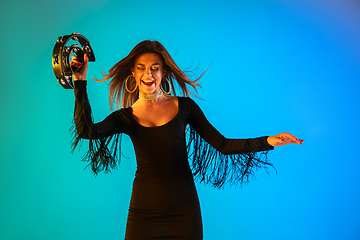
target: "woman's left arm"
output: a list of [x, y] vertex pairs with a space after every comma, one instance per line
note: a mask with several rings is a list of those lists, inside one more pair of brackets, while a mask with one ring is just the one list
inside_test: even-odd
[[225, 154], [252, 152], [254, 152], [271, 150], [275, 147], [290, 144], [290, 143], [297, 144], [301, 144], [305, 141], [297, 138], [291, 134], [285, 132], [274, 136], [268, 136], [256, 138], [249, 139], [230, 139], [226, 138], [211, 125], [206, 118], [204, 114], [197, 104], [190, 98], [189, 101], [191, 108], [191, 125], [200, 136], [206, 141], [218, 150]]
[[202, 182], [211, 184], [217, 188], [222, 188], [226, 183], [233, 184], [240, 184], [247, 183], [251, 177], [255, 175], [255, 170], [262, 168], [266, 169], [274, 166], [267, 160], [267, 154], [268, 150], [272, 150], [276, 146], [284, 145], [290, 143], [297, 143], [301, 144], [304, 141], [298, 139], [290, 134], [284, 133], [271, 137], [267, 136], [249, 139], [230, 139], [226, 138], [211, 125], [197, 104], [192, 99], [188, 98], [190, 113], [189, 125], [190, 123], [188, 148], [191, 152], [189, 154], [192, 164], [192, 170], [194, 175], [194, 179], [198, 179]]
[[195, 130], [197, 134], [209, 144], [223, 154], [227, 155], [230, 154], [237, 154], [246, 153], [253, 152], [251, 153], [266, 151], [271, 150], [275, 147], [269, 144], [267, 140], [268, 136], [259, 137], [255, 138], [239, 139], [230, 139], [225, 137], [209, 122], [200, 108], [192, 99], [188, 98], [189, 103], [190, 107], [190, 113], [191, 117], [190, 126]]

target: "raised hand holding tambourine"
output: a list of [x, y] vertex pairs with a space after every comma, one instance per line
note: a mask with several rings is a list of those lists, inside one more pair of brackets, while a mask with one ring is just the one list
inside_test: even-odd
[[[95, 58], [94, 53], [91, 47], [88, 39], [78, 33], [73, 33], [70, 35], [59, 36], [55, 45], [52, 56], [52, 64], [54, 72], [59, 84], [63, 86], [66, 89], [70, 89], [74, 88], [73, 79], [73, 74], [77, 72], [81, 73], [81, 69], [84, 64], [84, 56], [86, 53], [86, 65], [88, 61], [94, 62]], [[77, 44], [73, 44], [67, 47], [67, 44], [70, 40], [75, 41], [80, 43], [82, 48]], [[86, 69], [82, 69], [82, 71], [85, 71], [85, 77], [86, 75]], [[75, 80], [84, 80], [82, 79], [74, 79]]]

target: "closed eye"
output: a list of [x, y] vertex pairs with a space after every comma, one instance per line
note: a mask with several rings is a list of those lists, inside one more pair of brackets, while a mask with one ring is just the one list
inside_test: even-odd
[[[157, 62], [155, 65], [154, 63], [151, 67], [151, 70], [154, 71], [160, 70], [159, 69], [159, 65]], [[146, 66], [143, 64], [138, 64], [137, 69], [140, 70], [146, 70]]]

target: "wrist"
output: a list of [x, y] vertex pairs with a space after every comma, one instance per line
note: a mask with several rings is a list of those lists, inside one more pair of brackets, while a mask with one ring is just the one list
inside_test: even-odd
[[270, 146], [275, 147], [274, 139], [273, 138], [275, 137], [269, 136], [267, 138], [267, 142]]

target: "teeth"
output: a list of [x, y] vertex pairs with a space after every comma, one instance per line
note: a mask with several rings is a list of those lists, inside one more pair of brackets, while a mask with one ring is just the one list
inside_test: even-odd
[[153, 80], [143, 80], [143, 82], [149, 83], [153, 82]]

